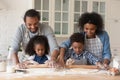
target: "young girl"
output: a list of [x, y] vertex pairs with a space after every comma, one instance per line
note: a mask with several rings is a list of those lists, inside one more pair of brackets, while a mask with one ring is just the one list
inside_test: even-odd
[[48, 57], [46, 56], [49, 52], [49, 47], [48, 40], [45, 36], [41, 35], [42, 36], [35, 36], [32, 38], [30, 40], [27, 45], [25, 50], [26, 54], [27, 54], [32, 57], [31, 58], [31, 59], [28, 60], [31, 60], [32, 58], [32, 60], [40, 64], [44, 64], [45, 61], [48, 60]]

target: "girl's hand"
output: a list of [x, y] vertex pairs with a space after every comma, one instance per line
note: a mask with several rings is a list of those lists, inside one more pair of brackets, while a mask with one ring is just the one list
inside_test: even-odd
[[69, 58], [66, 62], [66, 65], [71, 65], [75, 62], [74, 59]]
[[27, 65], [38, 65], [39, 63], [38, 62], [31, 60], [26, 61], [22, 62]]

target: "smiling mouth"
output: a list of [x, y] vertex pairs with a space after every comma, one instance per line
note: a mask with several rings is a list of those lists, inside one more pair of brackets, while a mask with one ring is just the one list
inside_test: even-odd
[[30, 31], [33, 33], [37, 32], [37, 30], [33, 29], [35, 30], [31, 29]]

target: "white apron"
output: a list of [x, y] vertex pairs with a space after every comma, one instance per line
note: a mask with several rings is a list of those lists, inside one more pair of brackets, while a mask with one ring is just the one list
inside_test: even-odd
[[96, 38], [88, 39], [85, 37], [85, 49], [92, 53], [100, 59], [102, 58], [103, 45], [101, 41], [97, 35]]

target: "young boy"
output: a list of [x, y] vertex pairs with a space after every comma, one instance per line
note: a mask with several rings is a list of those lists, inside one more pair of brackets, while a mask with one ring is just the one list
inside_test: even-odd
[[65, 57], [66, 65], [76, 64], [79, 65], [83, 65], [90, 64], [95, 65], [102, 64], [99, 62], [101, 62], [97, 57], [88, 51], [84, 49], [84, 35], [81, 33], [73, 33], [75, 34], [71, 35], [70, 40], [71, 44], [71, 48], [67, 50], [66, 55], [65, 53]]

